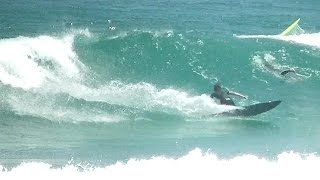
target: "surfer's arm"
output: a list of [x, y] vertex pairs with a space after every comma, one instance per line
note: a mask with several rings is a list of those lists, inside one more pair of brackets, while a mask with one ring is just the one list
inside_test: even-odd
[[239, 93], [231, 91], [229, 91], [228, 94], [231, 95], [237, 96], [242, 98], [247, 99], [247, 96], [245, 96]]

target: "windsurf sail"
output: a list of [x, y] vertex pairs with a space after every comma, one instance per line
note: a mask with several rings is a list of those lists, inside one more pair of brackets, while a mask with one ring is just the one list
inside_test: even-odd
[[303, 34], [304, 32], [304, 31], [298, 24], [300, 20], [300, 18], [298, 19], [294, 22], [280, 34], [284, 36], [292, 35]]

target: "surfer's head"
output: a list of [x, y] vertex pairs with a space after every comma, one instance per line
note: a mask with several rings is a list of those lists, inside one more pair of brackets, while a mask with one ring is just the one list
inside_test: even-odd
[[220, 83], [216, 83], [214, 86], [214, 91], [217, 92], [221, 90], [221, 84]]

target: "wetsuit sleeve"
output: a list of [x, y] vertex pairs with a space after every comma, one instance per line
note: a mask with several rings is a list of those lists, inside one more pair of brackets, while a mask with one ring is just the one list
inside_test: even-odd
[[229, 89], [225, 88], [223, 88], [223, 90], [227, 95], [231, 94], [229, 92]]

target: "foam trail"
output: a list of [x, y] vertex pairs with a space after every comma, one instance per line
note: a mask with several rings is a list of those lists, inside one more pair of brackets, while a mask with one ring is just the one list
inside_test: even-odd
[[[301, 179], [316, 180], [320, 178], [320, 173], [318, 169], [320, 165], [320, 157], [313, 154], [303, 155], [291, 152], [284, 152], [278, 155], [276, 160], [270, 160], [249, 154], [237, 156], [230, 159], [221, 159], [212, 153], [202, 153], [200, 149], [195, 149], [184, 156], [177, 159], [162, 157], [160, 156], [149, 159], [130, 159], [127, 163], [118, 162], [115, 164], [104, 167], [84, 167], [80, 165], [67, 165], [61, 168], [52, 168], [50, 164], [32, 162], [28, 163], [24, 163], [10, 170], [5, 169], [4, 167], [0, 168], [5, 170], [0, 171], [0, 178], [5, 180], [18, 179], [57, 179], [61, 178], [66, 179], [143, 179], [204, 179], [202, 180], [221, 179], [228, 180], [241, 179], [254, 180], [259, 179], [263, 180], [278, 179]], [[83, 171], [78, 170], [83, 168]]]
[[176, 90], [172, 88], [164, 89], [159, 89], [152, 85], [148, 83], [126, 84], [122, 83], [118, 81], [113, 81], [106, 85], [99, 88], [91, 88], [84, 86], [76, 86], [68, 89], [68, 91], [71, 95], [75, 97], [84, 99], [88, 101], [99, 101], [106, 102], [111, 104], [115, 104], [133, 107], [148, 110], [157, 110], [161, 109], [162, 111], [171, 112], [179, 112], [186, 115], [199, 117], [199, 115], [204, 115], [226, 111], [235, 109], [237, 107], [216, 104], [209, 96], [204, 94], [199, 96], [193, 96], [183, 91]]
[[122, 31], [118, 32], [114, 35], [108, 37], [108, 39], [116, 39], [120, 38], [121, 39], [129, 36], [134, 34], [135, 33], [139, 34], [140, 33], [147, 33], [151, 35], [155, 38], [162, 37], [166, 37], [168, 38], [173, 36], [174, 35], [174, 31], [169, 29], [157, 30], [149, 30], [145, 29], [141, 30], [139, 29], [135, 29], [132, 31]]
[[[118, 122], [126, 120], [132, 120], [132, 115], [143, 115], [143, 112], [154, 111], [156, 112], [160, 110], [162, 113], [176, 114], [183, 116], [199, 118], [200, 116], [236, 109], [237, 107], [216, 104], [208, 95], [204, 94], [198, 96], [194, 96], [182, 91], [171, 89], [158, 89], [154, 86], [147, 83], [129, 84], [125, 84], [115, 81], [100, 88], [92, 88], [79, 83], [70, 83], [66, 82], [62, 85], [57, 84], [53, 84], [48, 88], [33, 89], [37, 94], [34, 93], [16, 96], [16, 94], [8, 95], [6, 100], [17, 114], [37, 116], [56, 121], [64, 121], [79, 122], [83, 121], [108, 122]], [[115, 105], [126, 107], [127, 111], [116, 114], [107, 111], [103, 109], [82, 105], [81, 110], [77, 108], [68, 105], [68, 95], [63, 99], [57, 100], [55, 94], [62, 94], [68, 94], [77, 99], [82, 99], [88, 102], [101, 102], [106, 103], [110, 106]]]
[[271, 39], [284, 41], [293, 43], [305, 45], [317, 48], [320, 48], [320, 33], [311, 33], [313, 34], [309, 34], [291, 35], [287, 36], [277, 35], [234, 35], [237, 37], [243, 39]]
[[78, 122], [119, 122], [128, 119], [125, 113], [120, 114], [120, 113], [116, 114], [101, 110], [102, 109], [88, 108], [81, 108], [81, 109], [69, 106], [66, 102], [66, 104], [60, 103], [55, 101], [54, 97], [43, 97], [35, 95], [19, 97], [13, 95], [8, 97], [8, 101], [11, 107], [17, 114], [26, 115], [30, 115], [52, 120], [55, 121], [64, 121], [77, 123]]

